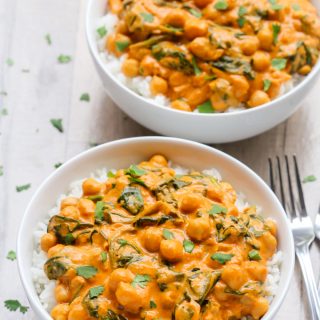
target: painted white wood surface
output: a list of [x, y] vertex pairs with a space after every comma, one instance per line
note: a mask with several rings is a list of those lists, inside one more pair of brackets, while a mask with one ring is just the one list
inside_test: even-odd
[[[4, 299], [19, 299], [23, 304], [29, 305], [19, 280], [16, 263], [5, 258], [9, 250], [15, 249], [17, 232], [24, 209], [32, 194], [47, 175], [53, 171], [55, 162], [63, 162], [78, 153], [90, 147], [90, 143], [100, 143], [125, 137], [155, 134], [137, 124], [115, 107], [111, 100], [104, 92], [90, 59], [87, 48], [84, 31], [85, 0], [0, 0], [0, 91], [7, 91], [7, 96], [0, 95], [0, 107], [8, 109], [8, 116], [0, 116], [0, 163], [3, 167], [4, 174], [0, 179], [0, 319], [12, 320], [29, 319], [36, 319], [31, 309], [24, 316], [17, 312], [10, 312], [4, 308]], [[318, 177], [318, 181], [304, 185], [308, 208], [311, 215], [315, 216], [320, 200], [320, 95], [320, 80], [298, 112], [286, 122], [266, 133], [248, 140], [216, 147], [236, 157], [248, 165], [267, 180], [267, 157], [279, 154], [298, 154], [302, 175], [314, 174]], [[299, 267], [296, 266], [294, 277], [286, 299], [275, 319], [280, 320], [295, 320], [310, 319]], [[312, 250], [313, 265], [318, 278], [320, 261], [319, 243], [314, 243]], [[63, 118], [64, 134], [54, 129], [49, 122], [51, 118]], [[72, 62], [68, 64], [58, 64], [57, 57], [61, 54], [72, 55]], [[17, 193], [14, 187], [31, 182], [32, 186], [28, 191]], [[80, 95], [87, 91], [91, 97], [90, 103], [80, 101]], [[52, 38], [52, 46], [46, 43], [45, 36], [48, 32]], [[15, 62], [11, 67], [5, 63], [9, 57]], [[21, 69], [29, 69], [28, 74]]]

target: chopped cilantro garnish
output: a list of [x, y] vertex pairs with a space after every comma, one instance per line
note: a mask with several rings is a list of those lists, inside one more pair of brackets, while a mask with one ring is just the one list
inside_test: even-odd
[[209, 215], [222, 214], [220, 213], [225, 214], [227, 213], [227, 208], [224, 207], [217, 204], [213, 204], [213, 205], [209, 211]]
[[157, 307], [156, 303], [152, 300], [151, 299], [149, 305], [151, 309], [157, 308]]
[[272, 58], [271, 64], [273, 68], [278, 70], [282, 70], [286, 67], [287, 61], [287, 59], [283, 58], [274, 58], [273, 60]]
[[194, 70], [195, 75], [197, 75], [197, 76], [201, 74], [202, 72], [198, 65], [197, 64], [195, 57], [193, 55], [192, 59], [192, 63]]
[[274, 24], [276, 23], [272, 24], [273, 38], [273, 43], [275, 46], [278, 40], [278, 36], [281, 30], [281, 26], [278, 24]]
[[193, 253], [192, 252], [195, 246], [193, 242], [189, 240], [184, 240], [183, 243], [183, 245], [185, 252], [189, 253]]
[[118, 51], [123, 52], [124, 52], [127, 47], [129, 46], [130, 42], [127, 40], [123, 41], [116, 41], [115, 44]]
[[60, 167], [62, 164], [63, 163], [59, 162], [55, 164], [54, 163], [54, 168], [56, 168], [56, 169]]
[[152, 23], [154, 20], [154, 16], [151, 14], [147, 12], [141, 12], [140, 15], [143, 19], [145, 22]]
[[15, 311], [19, 310], [20, 312], [24, 314], [28, 311], [29, 307], [25, 306], [24, 306], [17, 300], [8, 300], [4, 301], [4, 303], [5, 307], [10, 311]]
[[51, 35], [50, 34], [46, 34], [45, 37], [45, 39], [48, 45], [51, 45], [52, 43]]
[[80, 101], [84, 101], [89, 102], [90, 100], [90, 95], [87, 93], [83, 93], [80, 97]]
[[71, 56], [67, 55], [64, 55], [62, 54], [58, 56], [58, 62], [62, 64], [64, 64], [68, 63], [72, 60]]
[[215, 111], [210, 100], [208, 100], [202, 104], [197, 106], [197, 108], [200, 114], [201, 113], [214, 113]]
[[271, 81], [268, 79], [264, 79], [263, 82], [263, 89], [266, 93], [268, 91], [271, 85]]
[[26, 184], [24, 185], [16, 186], [16, 191], [19, 192], [27, 190], [31, 187], [31, 184]]
[[89, 296], [91, 300], [92, 299], [96, 298], [103, 293], [104, 289], [104, 287], [105, 286], [102, 285], [98, 286], [90, 288], [89, 292]]
[[224, 264], [229, 261], [231, 260], [234, 255], [233, 254], [229, 254], [217, 252], [218, 253], [216, 253], [212, 255], [211, 254], [211, 259], [220, 263], [220, 264]]
[[11, 67], [12, 66], [14, 65], [14, 61], [10, 58], [9, 57], [6, 61], [6, 64]]
[[304, 178], [302, 182], [304, 183], [311, 182], [313, 182], [317, 180], [317, 179], [315, 175], [309, 175], [305, 177]]
[[167, 229], [163, 229], [163, 237], [168, 240], [173, 239], [174, 237], [173, 233], [169, 230]]
[[136, 275], [131, 284], [134, 287], [139, 286], [141, 288], [145, 288], [150, 280], [151, 280], [151, 277], [149, 275], [143, 274], [140, 274]]
[[219, 10], [223, 10], [221, 11], [228, 9], [228, 3], [224, 0], [218, 0], [215, 4], [215, 6], [214, 4], [215, 9]]
[[107, 34], [107, 30], [105, 26], [102, 26], [100, 27], [96, 30], [100, 38], [102, 38]]
[[91, 277], [95, 276], [98, 271], [94, 266], [79, 266], [81, 267], [77, 267], [76, 270], [77, 275], [82, 277], [86, 279], [93, 278]]
[[60, 119], [51, 119], [50, 121], [54, 128], [55, 127], [59, 132], [63, 133], [64, 129], [63, 130], [62, 119], [58, 118]]
[[16, 252], [12, 250], [11, 249], [8, 253], [6, 258], [9, 260], [13, 261], [16, 260]]
[[249, 259], [252, 260], [257, 260], [255, 261], [261, 260], [261, 257], [258, 251], [256, 250], [251, 250], [248, 254]]

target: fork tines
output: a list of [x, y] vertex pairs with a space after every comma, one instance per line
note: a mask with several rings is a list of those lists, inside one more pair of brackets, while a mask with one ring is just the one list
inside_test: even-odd
[[307, 216], [306, 209], [302, 187], [299, 170], [298, 168], [297, 159], [295, 155], [291, 159], [286, 155], [284, 159], [277, 156], [275, 160], [269, 159], [270, 186], [281, 202], [287, 214], [291, 213], [292, 218], [295, 218], [299, 216], [303, 217]]

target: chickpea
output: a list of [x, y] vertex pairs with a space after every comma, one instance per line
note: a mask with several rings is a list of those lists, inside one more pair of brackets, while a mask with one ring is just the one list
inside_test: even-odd
[[214, 292], [215, 296], [218, 301], [227, 301], [229, 299], [229, 295], [225, 292], [226, 286], [226, 285], [219, 281], [214, 288]]
[[91, 200], [82, 198], [82, 199], [79, 200], [78, 207], [80, 211], [80, 213], [84, 215], [89, 214], [93, 214], [95, 210], [95, 203], [92, 201]]
[[230, 79], [231, 84], [232, 82], [234, 95], [238, 100], [243, 101], [244, 101], [248, 93], [248, 91], [250, 87], [248, 80], [243, 76], [239, 75], [232, 75], [231, 74]]
[[120, 282], [123, 282], [128, 283], [133, 281], [134, 277], [134, 275], [130, 270], [122, 268], [118, 268], [113, 271], [112, 272], [107, 282], [109, 289], [114, 292], [117, 288], [119, 286]]
[[120, 0], [113, 0], [109, 1], [109, 3], [110, 9], [113, 14], [119, 14], [122, 9], [122, 1]]
[[68, 320], [77, 320], [86, 319], [88, 318], [88, 314], [87, 312], [82, 305], [83, 304], [74, 304], [70, 307], [70, 311], [68, 316]]
[[73, 293], [78, 291], [79, 289], [80, 288], [85, 285], [86, 281], [83, 277], [80, 276], [76, 276], [71, 280], [70, 285], [70, 289]]
[[251, 107], [255, 107], [266, 103], [270, 101], [270, 99], [267, 93], [261, 90], [258, 90], [254, 91], [250, 98], [248, 102], [248, 105]]
[[205, 87], [195, 88], [194, 88], [186, 93], [185, 97], [188, 103], [193, 106], [196, 106], [202, 103], [208, 99], [209, 94], [210, 90], [208, 86], [203, 86]]
[[220, 202], [223, 197], [223, 194], [221, 188], [217, 185], [210, 185], [207, 190], [207, 192], [206, 196], [210, 199], [217, 202]]
[[201, 199], [200, 195], [190, 193], [186, 193], [188, 194], [183, 195], [180, 205], [180, 210], [184, 212], [184, 213], [188, 213], [196, 211], [200, 206], [201, 204]]
[[145, 231], [144, 238], [144, 245], [147, 250], [151, 252], [156, 252], [159, 250], [161, 241], [162, 239], [162, 234], [160, 229], [155, 227], [150, 227]]
[[257, 38], [258, 37], [250, 36], [252, 37], [247, 37], [240, 43], [240, 47], [243, 53], [244, 54], [248, 56], [252, 55], [257, 50], [259, 46], [259, 42]]
[[275, 251], [277, 247], [277, 239], [269, 232], [265, 232], [259, 239], [260, 243], [262, 244], [261, 248], [261, 252], [262, 254], [267, 256], [267, 258], [271, 257]]
[[206, 35], [208, 31], [208, 25], [206, 21], [205, 20], [193, 19], [188, 19], [185, 24], [184, 31], [185, 29], [185, 36], [190, 40], [191, 40], [197, 37], [201, 37]]
[[168, 165], [168, 162], [166, 158], [162, 155], [154, 155], [150, 158], [149, 162], [150, 162], [155, 165], [159, 165], [165, 167], [169, 166]]
[[171, 262], [175, 262], [181, 260], [183, 256], [183, 247], [181, 243], [177, 240], [174, 239], [170, 240], [162, 240], [160, 246], [160, 252], [161, 254], [164, 258], [165, 259]]
[[137, 314], [143, 306], [143, 302], [144, 298], [140, 291], [135, 288], [130, 284], [122, 282], [121, 282], [118, 287], [115, 294], [118, 301], [127, 311], [132, 313]]
[[179, 86], [184, 84], [188, 82], [189, 80], [188, 76], [183, 73], [178, 71], [175, 71], [170, 74], [169, 81], [170, 86]]
[[306, 65], [302, 67], [298, 70], [298, 73], [301, 75], [308, 75], [306, 74], [310, 73], [311, 69], [311, 66], [310, 65]]
[[69, 302], [70, 298], [70, 292], [66, 286], [62, 284], [58, 284], [55, 288], [55, 297], [57, 302], [60, 303], [64, 303]]
[[68, 206], [77, 206], [79, 199], [74, 197], [68, 197], [62, 200], [60, 205], [60, 209], [62, 209]]
[[128, 77], [134, 77], [138, 75], [139, 71], [139, 62], [135, 59], [133, 59], [129, 58], [125, 60], [122, 65], [122, 72]]
[[222, 273], [221, 278], [231, 289], [235, 290], [239, 290], [248, 280], [248, 276], [246, 272], [239, 266], [234, 264], [229, 264], [231, 265], [226, 265], [223, 269]]
[[205, 7], [213, 2], [212, 0], [194, 0], [194, 2], [196, 6], [201, 8]]
[[169, 309], [173, 308], [176, 303], [176, 301], [178, 297], [177, 291], [167, 290], [165, 292], [161, 293], [161, 301], [162, 305], [165, 309]]
[[209, 39], [205, 37], [197, 37], [188, 45], [188, 49], [195, 55], [200, 58], [206, 60], [216, 60], [222, 56], [224, 52], [224, 50], [222, 49], [218, 49], [210, 43]]
[[251, 309], [251, 313], [254, 319], [259, 319], [267, 312], [269, 308], [269, 304], [267, 299], [263, 297], [258, 297], [255, 301]]
[[253, 56], [253, 65], [255, 70], [260, 72], [264, 71], [269, 68], [270, 64], [270, 57], [269, 53], [262, 51], [256, 51]]
[[144, 56], [142, 60], [141, 60], [139, 72], [141, 75], [146, 76], [153, 75], [154, 70], [158, 63], [152, 56], [148, 55]]
[[68, 303], [64, 303], [62, 304], [57, 304], [51, 311], [51, 317], [55, 320], [66, 320], [68, 319], [69, 305]]
[[190, 112], [192, 111], [190, 107], [187, 102], [184, 101], [180, 99], [181, 100], [175, 100], [171, 103], [171, 107], [175, 109], [183, 111]]
[[194, 301], [192, 300], [189, 302], [185, 301], [178, 305], [175, 311], [175, 319], [178, 320], [187, 320], [185, 319], [192, 320], [196, 320], [200, 319], [200, 305]]
[[166, 80], [162, 78], [157, 76], [153, 76], [153, 77], [150, 84], [151, 93], [154, 95], [160, 94], [164, 94], [167, 92], [168, 88], [168, 84]]
[[55, 235], [51, 233], [45, 233], [41, 238], [41, 243], [40, 241], [41, 248], [43, 251], [48, 252], [50, 248], [56, 245], [57, 243], [57, 239]]
[[244, 266], [248, 273], [251, 279], [258, 281], [264, 282], [266, 279], [268, 271], [267, 270], [266, 266], [256, 261], [246, 261]]
[[79, 209], [77, 207], [73, 206], [66, 206], [68, 207], [64, 207], [60, 212], [60, 215], [66, 217], [73, 219], [79, 219], [80, 215]]
[[184, 27], [186, 20], [186, 14], [184, 10], [178, 9], [171, 9], [164, 19], [164, 23], [167, 24], [168, 24], [174, 27]]
[[50, 258], [57, 255], [62, 251], [65, 246], [61, 244], [57, 244], [55, 245], [48, 250], [48, 258]]
[[92, 178], [88, 178], [83, 182], [82, 187], [84, 195], [94, 195], [99, 194], [102, 188], [102, 183], [99, 182]]
[[272, 219], [268, 219], [265, 221], [265, 225], [269, 228], [270, 233], [274, 236], [278, 235], [277, 234], [277, 226], [276, 222]]
[[187, 232], [188, 236], [194, 240], [198, 241], [202, 241], [208, 238], [209, 237], [211, 232], [210, 227], [210, 223], [208, 219], [200, 217], [201, 218], [190, 219], [187, 228]]
[[259, 30], [257, 36], [259, 40], [259, 46], [261, 49], [269, 51], [272, 47], [273, 43], [273, 35], [272, 31], [268, 28], [263, 28]]

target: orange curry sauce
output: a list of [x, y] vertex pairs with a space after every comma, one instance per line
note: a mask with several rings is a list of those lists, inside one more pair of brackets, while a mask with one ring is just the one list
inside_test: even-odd
[[41, 238], [41, 247], [49, 256], [44, 268], [49, 279], [56, 280], [55, 295], [57, 304], [50, 313], [54, 320], [123, 320], [127, 319], [164, 320], [220, 320], [241, 319], [244, 315], [258, 320], [267, 312], [269, 305], [264, 287], [267, 275], [267, 261], [277, 250], [276, 227], [274, 220], [261, 218], [253, 207], [239, 211], [235, 204], [237, 194], [229, 183], [218, 181], [211, 176], [199, 172], [177, 175], [163, 156], [155, 155], [149, 160], [109, 175], [108, 179], [102, 183], [90, 178], [83, 182], [83, 196], [79, 198], [68, 197], [62, 201], [60, 211], [48, 222], [48, 232]]
[[153, 95], [162, 94], [168, 97], [173, 108], [185, 111], [197, 110], [204, 113], [222, 112], [230, 107], [243, 106], [249, 108], [264, 104], [277, 97], [281, 92], [281, 86], [295, 75], [307, 75], [317, 61], [319, 53], [320, 21], [315, 8], [309, 0], [186, 0], [178, 1], [156, 0], [109, 0], [109, 10], [120, 18], [115, 30], [107, 34], [106, 50], [119, 57], [126, 53], [127, 57], [122, 66], [122, 71], [127, 77], [144, 76], [151, 76], [150, 90]]

